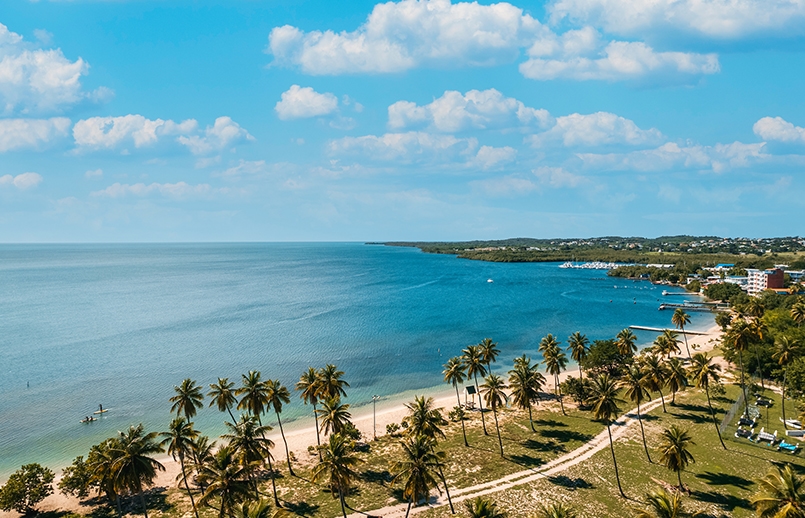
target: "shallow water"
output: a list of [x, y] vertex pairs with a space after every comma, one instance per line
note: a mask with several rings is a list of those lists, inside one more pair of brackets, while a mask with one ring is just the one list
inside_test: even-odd
[[[498, 368], [509, 369], [512, 358], [525, 352], [535, 357], [539, 339], [550, 331], [562, 340], [577, 329], [592, 339], [613, 337], [621, 328], [632, 325], [670, 326], [671, 311], [657, 311], [663, 288], [648, 283], [609, 278], [601, 271], [559, 269], [556, 263], [486, 263], [424, 253], [408, 248], [329, 243], [318, 244], [63, 245], [0, 245], [0, 475], [32, 461], [61, 467], [99, 441], [132, 424], [142, 422], [153, 431], [167, 428], [172, 387], [188, 376], [207, 386], [221, 375], [239, 382], [240, 374], [254, 368], [291, 386], [306, 367], [337, 363], [350, 383], [349, 403], [367, 403], [373, 394], [384, 396], [441, 383], [441, 365], [467, 345], [492, 336], [502, 352]], [[214, 436], [222, 432], [224, 416], [215, 409], [203, 409], [196, 418], [197, 429]], [[309, 415], [310, 410], [295, 396], [283, 413], [283, 421]], [[100, 421], [85, 425], [78, 422], [102, 404], [110, 410]], [[691, 330], [712, 326], [712, 315], [694, 312]], [[644, 343], [654, 339], [653, 333], [636, 333]]]

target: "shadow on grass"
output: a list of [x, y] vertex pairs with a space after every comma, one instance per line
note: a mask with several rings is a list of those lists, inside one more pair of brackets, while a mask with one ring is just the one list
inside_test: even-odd
[[291, 513], [298, 516], [308, 517], [318, 513], [320, 506], [316, 504], [310, 504], [304, 501], [299, 502], [284, 502], [284, 508]]
[[564, 442], [572, 441], [587, 442], [593, 438], [593, 435], [581, 432], [570, 430], [542, 430], [538, 433], [544, 437], [558, 440]]
[[57, 510], [51, 511], [45, 511], [37, 513], [33, 513], [29, 516], [35, 516], [43, 518], [61, 518], [70, 515], [71, 513], [67, 511]]
[[717, 505], [726, 510], [731, 511], [736, 508], [740, 508], [748, 510], [752, 510], [749, 500], [731, 495], [714, 492], [694, 491], [690, 494], [693, 498], [700, 501]]
[[734, 486], [745, 490], [750, 488], [755, 483], [751, 480], [735, 475], [723, 473], [715, 473], [708, 471], [694, 476], [705, 481], [709, 485], [721, 486], [722, 485]]
[[552, 452], [554, 451], [565, 452], [567, 451], [564, 445], [558, 444], [552, 441], [547, 441], [545, 442], [532, 439], [528, 439], [521, 443], [524, 447], [534, 451], [545, 452]]
[[580, 489], [593, 489], [595, 486], [582, 478], [572, 478], [565, 475], [559, 475], [552, 477], [548, 477], [549, 481], [554, 484], [571, 490]]
[[523, 466], [527, 468], [532, 468], [540, 466], [545, 463], [542, 459], [538, 457], [534, 457], [527, 455], [507, 455], [506, 458], [519, 465]]
[[677, 419], [689, 421], [695, 424], [701, 424], [711, 422], [711, 418], [708, 413], [707, 416], [689, 413], [671, 413]]
[[387, 470], [379, 471], [370, 469], [370, 470], [363, 471], [360, 475], [360, 478], [365, 481], [371, 483], [378, 483], [385, 486], [386, 483], [390, 483], [392, 479], [391, 473]]
[[532, 422], [536, 425], [534, 426], [555, 427], [568, 427], [569, 425], [563, 422], [557, 420], [551, 419], [536, 419]]

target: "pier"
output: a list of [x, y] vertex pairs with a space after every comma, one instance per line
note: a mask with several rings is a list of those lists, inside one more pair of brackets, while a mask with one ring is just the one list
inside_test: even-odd
[[678, 308], [688, 311], [694, 311], [711, 312], [725, 310], [729, 307], [727, 304], [700, 302], [693, 302], [685, 301], [682, 303], [663, 303], [659, 305], [659, 310], [673, 309], [674, 310]]
[[[628, 328], [635, 330], [651, 331], [653, 332], [662, 333], [668, 330], [676, 332], [680, 332], [678, 330], [674, 329], [659, 328], [644, 326], [632, 325]], [[703, 332], [691, 331], [685, 331], [684, 334], [689, 335], [707, 335]]]

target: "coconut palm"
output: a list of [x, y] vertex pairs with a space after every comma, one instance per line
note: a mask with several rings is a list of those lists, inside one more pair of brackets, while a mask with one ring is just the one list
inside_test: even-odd
[[138, 495], [145, 518], [148, 517], [147, 508], [143, 494], [143, 488], [152, 485], [158, 471], [165, 471], [164, 466], [151, 457], [164, 451], [157, 441], [158, 433], [154, 432], [146, 433], [141, 423], [140, 425], [132, 426], [125, 432], [118, 432], [119, 436], [113, 447], [115, 451], [115, 459], [112, 467], [116, 484], [120, 487]]
[[278, 380], [266, 380], [265, 383], [267, 403], [273, 408], [275, 412], [286, 452], [286, 457], [290, 475], [294, 476], [293, 469], [291, 463], [289, 448], [285, 437], [280, 415], [282, 411], [282, 405], [290, 403], [290, 391]]
[[415, 396], [414, 402], [406, 403], [405, 407], [409, 410], [409, 414], [403, 418], [403, 422], [407, 425], [406, 434], [410, 437], [424, 436], [426, 438], [434, 440], [445, 437], [442, 427], [447, 425], [447, 422], [442, 415], [440, 409], [434, 408], [434, 401], [432, 397], [425, 398], [425, 396]]
[[669, 329], [665, 329], [662, 334], [658, 336], [654, 343], [660, 356], [667, 358], [674, 354], [680, 353], [678, 335], [676, 332]]
[[533, 432], [536, 432], [533, 422], [532, 411], [532, 403], [538, 400], [539, 396], [539, 392], [545, 382], [545, 378], [538, 371], [536, 367], [531, 365], [531, 359], [523, 355], [522, 357], [515, 359], [515, 368], [509, 371], [509, 386], [512, 391], [511, 395], [515, 404], [520, 408], [524, 410], [528, 410], [530, 426]]
[[334, 498], [339, 498], [343, 515], [346, 518], [346, 509], [345, 498], [348, 494], [353, 480], [357, 478], [358, 474], [354, 469], [361, 461], [354, 453], [354, 443], [337, 432], [329, 436], [329, 442], [322, 447], [323, 458], [313, 470], [312, 479], [314, 483], [325, 480]]
[[784, 376], [782, 384], [782, 395], [781, 399], [782, 409], [782, 415], [785, 429], [789, 428], [786, 422], [785, 407], [785, 393], [788, 367], [798, 355], [799, 351], [799, 344], [796, 339], [792, 339], [787, 336], [779, 336], [775, 342], [775, 351], [771, 357], [784, 369]]
[[97, 445], [92, 446], [89, 451], [86, 463], [92, 474], [91, 479], [92, 483], [96, 486], [99, 496], [102, 491], [109, 500], [115, 502], [118, 518], [122, 518], [122, 511], [119, 498], [121, 489], [116, 482], [114, 464], [118, 456], [120, 456], [120, 451], [116, 446], [118, 438], [109, 438]]
[[559, 375], [566, 369], [567, 363], [567, 355], [559, 348], [559, 343], [551, 333], [542, 338], [539, 346], [539, 350], [543, 356], [543, 362], [548, 373], [554, 376], [554, 387], [557, 399], [559, 400], [562, 413], [566, 415], [563, 403], [561, 392], [559, 385]]
[[[228, 443], [244, 466], [250, 467], [248, 474], [258, 500], [260, 496], [257, 485], [252, 476], [251, 468], [260, 465], [266, 460], [271, 461], [272, 456], [270, 450], [274, 445], [273, 441], [266, 438], [264, 434], [272, 429], [269, 425], [264, 426], [260, 424], [256, 417], [244, 414], [236, 424], [225, 423], [229, 431], [221, 437], [229, 441]], [[273, 467], [271, 467], [272, 476], [271, 478], [274, 491], [275, 504], [279, 507], [279, 501], [276, 495], [275, 485], [273, 475]]]
[[245, 501], [250, 490], [249, 477], [253, 468], [252, 466], [242, 464], [239, 460], [235, 448], [228, 444], [220, 448], [213, 457], [202, 465], [198, 479], [208, 485], [199, 500], [199, 505], [213, 507], [217, 502], [219, 514], [219, 518], [234, 517], [237, 505]]
[[468, 512], [469, 518], [507, 518], [508, 514], [499, 509], [494, 501], [480, 496], [473, 499], [465, 501], [465, 508]]
[[171, 455], [174, 460], [179, 460], [181, 471], [180, 477], [185, 484], [196, 518], [199, 518], [198, 512], [193, 495], [188, 482], [187, 471], [185, 463], [185, 459], [188, 454], [192, 457], [194, 453], [193, 447], [194, 441], [198, 438], [199, 434], [193, 427], [192, 423], [187, 422], [184, 417], [179, 416], [173, 419], [169, 426], [169, 431], [160, 434], [163, 439], [160, 445]]
[[334, 434], [340, 434], [343, 430], [346, 424], [350, 421], [351, 415], [349, 411], [350, 404], [341, 403], [340, 398], [331, 398], [322, 401], [322, 407], [317, 410], [321, 423], [321, 427], [325, 434], [333, 433]]
[[622, 497], [626, 497], [621, 486], [612, 438], [610, 426], [617, 417], [620, 411], [619, 404], [624, 403], [618, 396], [618, 387], [616, 381], [607, 374], [601, 374], [592, 380], [588, 403], [592, 408], [594, 418], [605, 423], [608, 431], [610, 446], [617, 483], [619, 491]]
[[[464, 382], [466, 378], [464, 371], [464, 366], [460, 357], [452, 357], [444, 365], [443, 376], [444, 374], [444, 381], [453, 385], [456, 391], [457, 401], [458, 406], [462, 407], [459, 394], [458, 385]], [[461, 419], [462, 432], [465, 446], [468, 447], [469, 445], [467, 440], [465, 426], [463, 416]]]
[[482, 393], [488, 407], [492, 407], [499, 443], [501, 456], [504, 455], [502, 442], [497, 415], [497, 409], [501, 406], [505, 406], [507, 396], [504, 391], [507, 387], [504, 381], [499, 375], [494, 374], [490, 374], [485, 378], [485, 382], [481, 387]]
[[658, 392], [661, 397], [663, 412], [666, 412], [664, 397], [662, 390], [666, 384], [669, 376], [667, 368], [660, 358], [654, 354], [645, 354], [642, 359], [642, 368], [645, 374], [646, 388], [652, 392]]
[[744, 413], [746, 413], [746, 403], [748, 402], [744, 377], [743, 352], [747, 351], [751, 343], [755, 340], [756, 336], [754, 328], [742, 318], [738, 318], [732, 322], [728, 331], [724, 336], [724, 343], [738, 353], [739, 357], [740, 377], [740, 381], [744, 399]]
[[587, 357], [589, 350], [589, 341], [586, 336], [577, 331], [570, 335], [568, 339], [568, 345], [570, 349], [572, 360], [577, 363], [579, 370], [579, 380], [582, 380], [583, 376], [582, 369], [582, 362]]
[[462, 358], [468, 377], [474, 379], [476, 391], [479, 395], [479, 407], [482, 419], [482, 426], [485, 435], [489, 435], [486, 428], [482, 401], [480, 395], [480, 390], [478, 382], [478, 375], [485, 376], [487, 372], [483, 359], [482, 351], [478, 345], [471, 345], [464, 349]]
[[800, 327], [805, 321], [805, 301], [800, 297], [797, 302], [792, 305], [790, 312], [792, 318]]
[[[301, 391], [300, 396], [306, 404], [310, 403], [313, 407], [317, 441], [317, 446], [321, 447], [317, 409], [316, 407], [321, 390], [321, 379], [320, 372], [312, 367], [309, 367], [301, 376], [295, 387], [297, 391]], [[321, 461], [321, 454], [319, 451], [319, 458]]]
[[319, 399], [323, 400], [336, 398], [337, 399], [346, 396], [346, 388], [350, 387], [349, 383], [342, 379], [344, 375], [344, 371], [338, 370], [336, 366], [332, 364], [328, 364], [319, 371], [320, 384], [319, 389]]
[[687, 431], [680, 428], [675, 425], [672, 425], [662, 432], [659, 450], [661, 454], [661, 461], [665, 467], [677, 473], [680, 490], [684, 490], [681, 479], [681, 472], [686, 468], [688, 464], [696, 462], [689, 449], [693, 445], [695, 444]]
[[675, 405], [675, 394], [680, 391], [684, 391], [688, 383], [686, 370], [681, 360], [676, 357], [672, 357], [666, 360], [665, 364], [667, 375], [667, 385], [672, 393], [672, 398], [671, 405]]
[[537, 511], [536, 518], [577, 518], [577, 513], [573, 508], [562, 503], [552, 503], [552, 504], [540, 506], [539, 510]]
[[691, 322], [690, 316], [681, 308], [677, 308], [674, 312], [671, 319], [672, 322], [676, 328], [680, 329], [683, 335], [687, 353], [689, 360], [691, 357], [690, 350], [688, 346], [687, 338], [686, 334], [684, 330], [685, 326]]
[[257, 501], [245, 501], [235, 508], [234, 518], [278, 518], [282, 516], [286, 516], [285, 511], [280, 509], [276, 510], [272, 509], [270, 502], [264, 499], [261, 499]]
[[647, 446], [640, 408], [641, 403], [647, 401], [650, 397], [646, 387], [647, 384], [646, 375], [638, 366], [632, 364], [626, 372], [623, 378], [618, 383], [618, 387], [625, 389], [625, 395], [629, 400], [637, 405], [637, 415], [640, 426], [644, 448], [648, 461], [652, 462]]
[[616, 344], [620, 354], [625, 357], [632, 356], [637, 350], [636, 342], [637, 338], [635, 334], [629, 329], [625, 328], [616, 335]]
[[720, 378], [719, 372], [721, 370], [719, 366], [713, 363], [706, 353], [698, 353], [693, 356], [689, 370], [690, 376], [698, 388], [705, 390], [709, 409], [713, 423], [716, 429], [722, 447], [726, 450], [727, 448], [722, 439], [709, 394], [709, 385], [718, 383]]
[[177, 415], [182, 414], [185, 416], [188, 422], [196, 415], [198, 409], [203, 408], [203, 395], [201, 386], [198, 386], [194, 380], [188, 378], [183, 380], [180, 385], [173, 388], [176, 394], [168, 400], [174, 404], [171, 407], [171, 412], [176, 412]]
[[434, 451], [434, 441], [427, 437], [418, 435], [401, 442], [403, 453], [402, 459], [392, 464], [391, 469], [393, 476], [392, 483], [403, 483], [403, 497], [409, 500], [405, 516], [408, 517], [412, 504], [428, 498], [431, 489], [439, 487], [436, 478], [436, 471], [441, 463], [440, 457]]
[[478, 344], [482, 357], [483, 361], [486, 366], [487, 372], [491, 372], [491, 363], [495, 363], [500, 351], [497, 347], [497, 343], [493, 342], [491, 338], [485, 338]]
[[660, 489], [646, 495], [648, 503], [650, 507], [650, 511], [640, 510], [636, 510], [635, 518], [693, 518], [699, 516], [703, 516], [699, 513], [692, 513], [688, 512], [684, 509], [681, 494], [677, 492], [670, 493], [664, 489]]
[[795, 474], [789, 464], [782, 468], [775, 466], [762, 478], [758, 480], [759, 490], [752, 498], [750, 502], [754, 507], [758, 516], [762, 518], [800, 518], [805, 516], [805, 494], [803, 494], [803, 479]]
[[209, 436], [199, 435], [191, 444], [195, 457], [199, 463], [198, 468], [206, 462], [210, 462], [216, 450], [216, 442], [214, 441], [210, 442]]
[[235, 385], [234, 382], [230, 382], [228, 378], [218, 378], [217, 383], [210, 384], [210, 390], [207, 395], [210, 399], [210, 407], [216, 404], [220, 412], [227, 411], [233, 422], [237, 421], [231, 410], [231, 407], [237, 405], [237, 400], [234, 389]]

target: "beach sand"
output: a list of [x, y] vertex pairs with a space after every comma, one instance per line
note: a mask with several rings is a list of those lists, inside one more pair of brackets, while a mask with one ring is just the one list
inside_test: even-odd
[[[317, 456], [308, 454], [307, 446], [316, 445], [315, 426], [308, 426], [285, 433], [289, 449], [294, 453], [298, 464], [314, 463]], [[376, 431], [378, 437], [386, 433], [386, 425], [393, 423], [400, 423], [407, 414], [406, 401], [398, 398], [391, 398], [377, 404], [376, 417]], [[83, 504], [76, 498], [66, 496], [57, 491], [46, 499], [39, 505], [39, 510], [44, 511], [60, 510], [87, 513], [91, 510], [90, 506]], [[692, 354], [711, 350], [720, 343], [722, 332], [719, 326], [714, 325], [701, 335], [688, 336], [688, 342]], [[373, 436], [373, 413], [371, 404], [358, 407], [353, 413], [353, 422], [363, 435], [364, 440], [371, 440]], [[177, 485], [176, 478], [180, 470], [178, 462], [167, 456], [158, 459], [166, 468], [164, 472], [160, 472], [155, 482], [156, 487], [169, 488]], [[441, 407], [447, 411], [457, 405], [455, 390], [446, 385], [442, 388], [425, 389], [422, 393], [434, 398], [437, 407]], [[287, 470], [284, 447], [278, 427], [268, 436], [276, 443], [273, 452], [277, 468], [282, 471]], [[578, 371], [574, 366], [560, 375], [560, 383], [570, 376], [578, 376]], [[553, 376], [545, 375], [547, 381], [544, 392], [553, 392], [554, 388]], [[0, 518], [18, 517], [17, 513], [0, 512]], [[686, 356], [684, 343], [681, 343], [681, 356]], [[55, 488], [61, 474], [57, 473]]]

